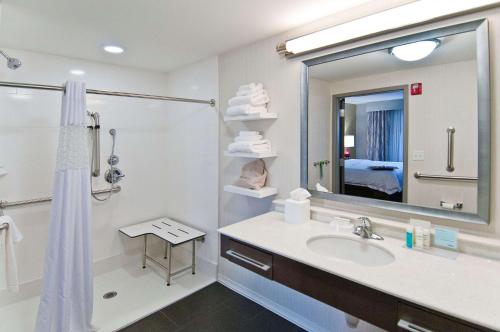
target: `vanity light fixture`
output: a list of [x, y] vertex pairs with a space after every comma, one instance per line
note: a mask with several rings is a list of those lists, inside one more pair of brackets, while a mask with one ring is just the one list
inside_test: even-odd
[[428, 40], [419, 41], [412, 43], [393, 47], [388, 50], [389, 54], [393, 55], [397, 58], [404, 61], [417, 61], [422, 59], [430, 55], [441, 43], [439, 39], [432, 39]]
[[103, 47], [104, 51], [108, 52], [109, 53], [116, 54], [120, 54], [124, 52], [124, 48], [120, 46], [114, 45], [107, 45]]
[[332, 27], [306, 35], [292, 39], [279, 43], [276, 47], [276, 51], [280, 54], [292, 57], [298, 55], [307, 53], [350, 41], [366, 38], [380, 34], [396, 30], [403, 27], [426, 22], [442, 17], [461, 14], [474, 10], [485, 9], [493, 6], [498, 5], [498, 0], [471, 0], [467, 1], [445, 0], [436, 1], [434, 0], [420, 0], [401, 6]]

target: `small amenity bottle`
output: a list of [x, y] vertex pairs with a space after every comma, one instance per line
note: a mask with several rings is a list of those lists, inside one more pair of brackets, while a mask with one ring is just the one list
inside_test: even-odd
[[412, 225], [408, 225], [406, 229], [406, 244], [407, 248], [413, 248], [414, 236], [414, 230]]

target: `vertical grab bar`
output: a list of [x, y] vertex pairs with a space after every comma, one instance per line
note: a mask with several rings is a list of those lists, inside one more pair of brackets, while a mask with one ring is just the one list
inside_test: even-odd
[[453, 127], [449, 127], [447, 128], [448, 140], [448, 148], [447, 161], [447, 165], [446, 169], [448, 172], [452, 172], [456, 169], [455, 168], [453, 164], [454, 154], [454, 138], [455, 128]]

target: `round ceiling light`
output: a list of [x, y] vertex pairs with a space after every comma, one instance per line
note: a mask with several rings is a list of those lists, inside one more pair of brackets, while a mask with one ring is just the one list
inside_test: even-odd
[[103, 47], [104, 51], [108, 52], [109, 53], [116, 54], [120, 54], [124, 52], [124, 48], [119, 46], [113, 45], [107, 45]]
[[85, 71], [78, 69], [72, 69], [74, 70], [70, 70], [70, 72], [72, 75], [81, 76], [85, 74]]
[[399, 59], [405, 61], [417, 61], [423, 59], [429, 55], [439, 46], [441, 42], [437, 39], [430, 39], [432, 40], [427, 40], [415, 42], [414, 43], [397, 46], [389, 49], [389, 53], [393, 55]]

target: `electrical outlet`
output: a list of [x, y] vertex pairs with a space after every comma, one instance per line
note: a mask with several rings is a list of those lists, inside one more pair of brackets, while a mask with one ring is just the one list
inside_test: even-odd
[[423, 161], [424, 159], [424, 151], [422, 150], [414, 150], [413, 153], [413, 160], [416, 161]]

